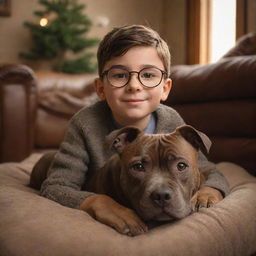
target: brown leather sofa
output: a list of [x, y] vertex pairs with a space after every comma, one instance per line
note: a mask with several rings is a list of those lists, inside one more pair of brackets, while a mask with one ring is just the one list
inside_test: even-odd
[[75, 113], [84, 106], [92, 104], [98, 100], [96, 93], [94, 92], [93, 83], [95, 75], [73, 75], [61, 74], [48, 71], [39, 72], [35, 73], [32, 69], [24, 65], [2, 65], [0, 69], [0, 136], [1, 140], [0, 145], [0, 162], [17, 162], [22, 160], [34, 152], [49, 151], [47, 150], [57, 149], [63, 138], [70, 118]]
[[172, 106], [179, 112], [186, 122], [205, 132], [210, 137], [213, 142], [209, 157], [213, 162], [228, 161], [236, 163], [242, 166], [256, 176], [256, 55], [248, 56], [226, 57], [215, 63], [206, 65], [178, 66], [174, 67], [172, 72], [173, 88], [171, 93], [168, 99], [167, 104]]
[[[256, 55], [246, 56], [226, 57], [215, 63], [204, 65], [182, 65], [173, 67], [171, 77], [173, 81], [173, 87], [169, 97], [165, 104], [172, 106], [178, 111], [187, 123], [206, 133], [212, 140], [213, 144], [208, 158], [214, 162], [229, 161], [239, 164], [256, 176]], [[0, 68], [0, 134], [1, 138], [0, 147], [0, 162], [15, 161], [20, 161], [33, 152], [56, 149], [63, 138], [70, 117], [83, 106], [89, 105], [98, 100], [93, 88], [94, 75], [82, 75], [74, 76], [44, 72], [35, 73], [27, 67], [22, 65], [5, 65]]]
[[20, 161], [31, 153], [31, 151], [34, 146], [34, 132], [37, 102], [37, 83], [33, 71], [25, 66], [5, 65], [0, 67], [0, 162], [13, 161]]

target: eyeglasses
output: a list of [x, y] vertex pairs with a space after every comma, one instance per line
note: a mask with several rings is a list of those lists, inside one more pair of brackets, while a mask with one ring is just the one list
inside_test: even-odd
[[152, 88], [158, 86], [162, 81], [164, 74], [166, 77], [167, 73], [166, 72], [162, 70], [155, 67], [143, 68], [142, 70], [138, 71], [129, 71], [123, 68], [120, 68], [114, 67], [107, 70], [102, 73], [102, 77], [105, 76], [110, 84], [114, 87], [120, 88], [126, 86], [129, 82], [131, 78], [131, 74], [135, 72], [138, 76], [138, 79], [143, 86], [148, 88]]

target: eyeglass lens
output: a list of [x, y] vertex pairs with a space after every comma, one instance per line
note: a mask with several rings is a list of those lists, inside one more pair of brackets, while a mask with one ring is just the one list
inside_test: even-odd
[[156, 68], [145, 68], [138, 72], [132, 71], [130, 72], [127, 70], [119, 68], [113, 68], [109, 70], [107, 74], [107, 78], [109, 82], [112, 86], [119, 87], [125, 86], [128, 82], [132, 73], [138, 73], [138, 78], [141, 84], [147, 87], [154, 87], [160, 84], [163, 75], [162, 71]]

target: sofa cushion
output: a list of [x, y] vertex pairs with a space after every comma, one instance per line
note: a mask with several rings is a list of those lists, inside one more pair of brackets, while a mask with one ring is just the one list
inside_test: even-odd
[[53, 72], [49, 70], [43, 70], [36, 72], [39, 93], [43, 92], [52, 91], [59, 91], [66, 92], [73, 96], [77, 98], [82, 98], [86, 95], [90, 94], [94, 91], [92, 86], [91, 88], [91, 84], [92, 85], [95, 78], [97, 77], [96, 74], [83, 74], [79, 75], [60, 73]]
[[173, 67], [171, 77], [173, 81], [173, 87], [165, 104], [169, 105], [176, 109], [186, 122], [207, 134], [213, 142], [213, 146], [210, 152], [209, 159], [215, 162], [226, 161], [231, 161], [242, 166], [256, 176], [256, 160], [255, 156], [256, 148], [256, 100], [256, 55], [242, 56], [244, 49], [244, 45], [252, 44], [250, 54], [256, 54], [254, 51], [256, 35], [253, 37], [245, 37], [245, 42], [237, 45], [241, 56], [233, 56], [235, 50], [231, 53], [217, 62], [205, 65], [181, 65]]
[[171, 77], [173, 81], [173, 87], [166, 103], [169, 105], [198, 102], [221, 101], [225, 100], [248, 99], [255, 99], [256, 95], [256, 55], [246, 56], [230, 57], [224, 58], [215, 63], [200, 65], [177, 65], [172, 68]]
[[203, 131], [210, 136], [216, 135], [223, 136], [235, 137], [256, 138], [256, 104], [255, 100], [232, 100], [228, 101], [221, 101], [203, 102], [187, 104], [174, 104], [173, 107], [178, 111], [185, 121]]
[[135, 237], [124, 236], [107, 226], [98, 222], [82, 211], [65, 207], [38, 195], [38, 191], [32, 189], [27, 186], [31, 169], [33, 165], [40, 155], [34, 155], [21, 163], [10, 163], [0, 165], [0, 224], [1, 228], [0, 237], [0, 250], [2, 256], [25, 256], [30, 255], [37, 256], [45, 256], [52, 255], [56, 256], [81, 255], [99, 256], [103, 255], [128, 256], [150, 256], [171, 255], [194, 256], [202, 255], [213, 256], [219, 256], [250, 255], [256, 251], [256, 223], [255, 219], [256, 213], [256, 179], [234, 164], [222, 163], [219, 167], [230, 182], [231, 192], [226, 198], [217, 205], [208, 209], [203, 209], [181, 220], [152, 229], [148, 233]]
[[99, 100], [94, 89], [93, 83], [96, 76], [95, 74], [71, 75], [69, 74], [57, 73], [49, 71], [41, 71], [36, 73], [38, 84], [38, 106], [36, 123], [35, 142], [35, 146], [38, 148], [57, 148], [63, 139], [67, 128], [69, 119], [84, 106], [88, 106]]
[[234, 47], [231, 48], [227, 53], [222, 56], [224, 57], [238, 56], [251, 55], [255, 55], [256, 53], [256, 33], [254, 32], [252, 32], [245, 35], [238, 39]]

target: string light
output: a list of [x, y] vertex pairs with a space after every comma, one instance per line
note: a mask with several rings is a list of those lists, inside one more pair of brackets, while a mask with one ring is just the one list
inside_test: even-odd
[[48, 22], [48, 19], [46, 17], [42, 17], [39, 22], [40, 26], [44, 27], [47, 26]]

